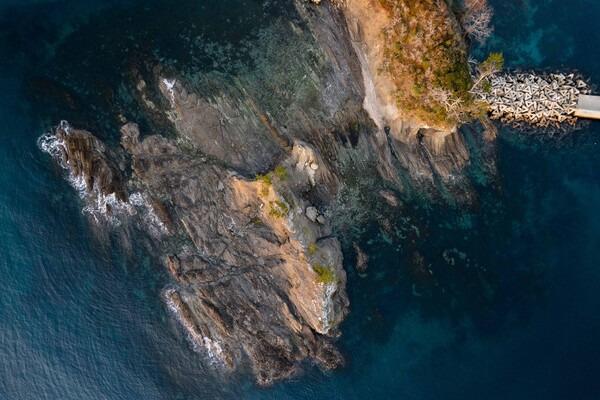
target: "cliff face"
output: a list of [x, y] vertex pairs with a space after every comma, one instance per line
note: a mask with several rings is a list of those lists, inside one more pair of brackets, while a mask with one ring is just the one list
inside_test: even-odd
[[[235, 74], [209, 73], [194, 76], [155, 66], [152, 76], [137, 81], [135, 92], [141, 106], [149, 116], [166, 115], [178, 137], [169, 139], [154, 132], [141, 132], [134, 122], [122, 125], [120, 147], [111, 149], [89, 133], [61, 124], [41, 144], [75, 175], [84, 178], [87, 192], [113, 198], [111, 218], [132, 220], [168, 246], [165, 264], [174, 281], [164, 292], [165, 301], [182, 324], [194, 346], [228, 368], [237, 369], [248, 359], [259, 383], [264, 384], [293, 375], [301, 361], [310, 358], [326, 369], [338, 367], [344, 360], [333, 345], [348, 308], [341, 249], [328, 217], [335, 216], [335, 205], [340, 189], [348, 185], [348, 176], [381, 177], [388, 188], [400, 192], [408, 185], [428, 187], [436, 180], [460, 175], [470, 156], [459, 131], [439, 131], [405, 118], [393, 100], [393, 87], [390, 78], [376, 73], [383, 58], [377, 33], [387, 21], [376, 1], [350, 0], [342, 10], [326, 2], [318, 6], [296, 1], [292, 20], [279, 19], [260, 33], [252, 68]], [[384, 192], [388, 201], [397, 201], [391, 192]]]
[[[402, 78], [393, 75], [397, 72], [390, 68], [390, 58], [397, 57], [388, 55], [389, 40], [386, 33], [399, 24], [403, 30], [420, 29], [412, 25], [413, 21], [407, 16], [409, 9], [405, 1], [388, 1], [395, 6], [384, 7], [380, 0], [346, 0], [341, 7], [345, 16], [354, 49], [360, 62], [365, 91], [364, 107], [380, 131], [387, 130], [393, 153], [397, 155], [401, 165], [417, 176], [425, 176], [430, 179], [435, 175], [444, 180], [457, 176], [469, 161], [469, 152], [456, 125], [424, 121], [415, 113], [398, 106], [398, 91], [409, 91], [414, 89], [399, 86], [404, 83]], [[443, 1], [436, 7], [442, 10], [429, 16], [449, 15], [445, 19], [452, 18]], [[441, 21], [429, 20], [425, 24], [450, 24], [454, 21]]]

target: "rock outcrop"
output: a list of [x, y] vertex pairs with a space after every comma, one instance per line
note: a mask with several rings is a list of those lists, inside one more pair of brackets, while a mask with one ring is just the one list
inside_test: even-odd
[[297, 371], [298, 363], [308, 357], [327, 370], [343, 364], [343, 359], [332, 344], [339, 331], [337, 327], [347, 314], [346, 276], [342, 266], [342, 255], [339, 242], [330, 236], [330, 227], [306, 217], [304, 211], [308, 204], [295, 193], [294, 188], [319, 184], [319, 175], [311, 174], [293, 157], [286, 159], [281, 167], [261, 180], [244, 178], [235, 171], [205, 161], [193, 154], [188, 154], [173, 141], [155, 134], [140, 140], [139, 127], [131, 123], [121, 127], [121, 144], [131, 159], [132, 179], [126, 183], [115, 165], [114, 155], [96, 138], [87, 132], [76, 130], [64, 123], [55, 129], [54, 135], [62, 150], [54, 154], [68, 167], [74, 176], [84, 176], [89, 194], [97, 190], [105, 196], [116, 194], [119, 202], [128, 203], [126, 186], [143, 198], [150, 199], [155, 216], [165, 228], [164, 235], [179, 235], [191, 244], [177, 248], [165, 258], [165, 263], [176, 284], [165, 290], [165, 300], [185, 328], [192, 343], [217, 362], [233, 370], [249, 359], [259, 382], [264, 384], [290, 376]]
[[[234, 76], [207, 73], [199, 78], [154, 67], [154, 80], [139, 81], [134, 89], [142, 109], [150, 115], [164, 114], [171, 122], [177, 137], [171, 139], [153, 132], [141, 132], [134, 122], [120, 127], [120, 145], [112, 149], [90, 134], [62, 124], [41, 141], [43, 146], [75, 176], [82, 176], [86, 183], [85, 191], [115, 197], [124, 216], [165, 243], [163, 257], [173, 282], [164, 292], [165, 301], [181, 323], [194, 346], [228, 369], [240, 369], [248, 360], [259, 383], [266, 384], [295, 374], [302, 360], [311, 359], [327, 370], [343, 364], [343, 358], [333, 344], [349, 308], [340, 244], [331, 228], [332, 205], [350, 175], [356, 180], [377, 175], [398, 193], [407, 188], [407, 176], [430, 182], [460, 175], [470, 156], [459, 131], [442, 132], [402, 119], [384, 79], [376, 74], [379, 59], [377, 31], [387, 21], [377, 18], [376, 1], [349, 0], [347, 5], [338, 7], [326, 1], [317, 6], [298, 0], [293, 21], [274, 21], [265, 34], [286, 40], [275, 52], [269, 40], [256, 43], [255, 71]], [[358, 269], [365, 272], [368, 256], [357, 247]], [[383, 191], [383, 199], [396, 207], [400, 203], [391, 192]], [[151, 90], [163, 97], [163, 106], [147, 93]]]
[[409, 171], [413, 179], [431, 180], [437, 177], [443, 180], [454, 179], [469, 164], [470, 156], [462, 136], [456, 127], [438, 126], [430, 126], [399, 107], [396, 100], [396, 94], [399, 89], [390, 73], [386, 71], [385, 40], [384, 32], [396, 23], [378, 0], [345, 0], [338, 5], [345, 17], [355, 52], [360, 63], [365, 93], [363, 106], [377, 126], [377, 134], [380, 142], [387, 141], [390, 147], [391, 158], [395, 158], [401, 167]]
[[61, 144], [62, 160], [69, 168], [74, 178], [83, 180], [89, 193], [95, 191], [106, 196], [113, 195], [120, 201], [127, 202], [128, 196], [124, 180], [116, 161], [104, 144], [90, 133], [82, 130], [71, 129], [69, 125], [63, 122], [56, 130], [56, 138]]

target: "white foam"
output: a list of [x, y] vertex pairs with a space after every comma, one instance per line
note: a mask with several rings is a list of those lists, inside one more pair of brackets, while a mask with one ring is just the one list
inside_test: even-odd
[[[68, 162], [64, 159], [66, 152], [66, 144], [53, 132], [47, 132], [38, 139], [38, 145], [41, 150], [51, 155], [68, 174], [66, 179], [86, 203], [81, 213], [92, 216], [95, 222], [106, 221], [115, 226], [121, 226], [121, 217], [135, 215], [140, 215], [143, 223], [148, 226], [150, 232], [155, 236], [159, 236], [169, 233], [168, 229], [158, 216], [145, 194], [138, 192], [132, 194], [127, 202], [120, 201], [114, 192], [105, 196], [96, 186], [88, 190], [85, 179], [82, 175], [76, 176]], [[63, 120], [59, 125], [58, 129], [69, 135], [72, 129], [68, 122]], [[173, 81], [168, 87], [175, 85]]]
[[66, 169], [68, 166], [65, 162], [63, 158], [63, 151], [66, 149], [64, 141], [59, 140], [58, 137], [51, 132], [48, 132], [40, 137], [38, 140], [38, 145], [41, 149], [43, 151], [49, 154], [54, 158], [58, 160], [61, 166]]
[[[63, 159], [66, 152], [66, 146], [64, 141], [59, 139], [53, 132], [47, 132], [38, 139], [38, 145], [41, 149], [43, 151], [49, 154], [58, 162], [61, 167], [69, 172], [67, 179], [70, 184], [77, 190], [81, 198], [84, 198], [87, 192], [87, 186], [83, 176], [75, 176], [73, 173], [67, 160]], [[62, 120], [59, 126], [68, 136], [70, 128], [67, 121]]]
[[174, 289], [167, 289], [164, 293], [164, 299], [169, 309], [186, 330], [187, 338], [190, 342], [194, 351], [201, 353], [206, 354], [211, 364], [224, 365], [224, 361], [223, 351], [220, 343], [201, 334], [196, 333], [194, 327], [190, 325], [192, 322], [188, 321], [183, 318], [181, 309], [172, 301], [170, 297], [175, 291]]
[[[64, 157], [66, 153], [66, 146], [64, 141], [60, 139], [54, 132], [47, 132], [38, 139], [38, 146], [45, 152], [51, 155], [59, 164], [64, 169], [68, 172], [67, 180], [78, 193], [80, 197], [86, 201], [87, 205], [82, 209], [82, 213], [91, 215], [95, 221], [105, 220], [116, 226], [122, 224], [116, 216], [117, 214], [125, 212], [129, 214], [135, 213], [132, 207], [127, 203], [118, 200], [115, 194], [105, 195], [95, 186], [89, 192], [85, 179], [82, 175], [76, 176], [68, 162]], [[57, 128], [63, 131], [65, 135], [69, 135], [72, 129], [67, 121], [62, 120]]]
[[332, 324], [335, 314], [333, 303], [333, 296], [337, 290], [337, 284], [332, 283], [328, 283], [323, 297], [323, 304], [322, 311], [323, 315], [322, 320], [323, 324], [321, 333], [327, 334], [331, 328]]
[[136, 192], [131, 195], [129, 199], [129, 204], [141, 209], [141, 219], [146, 224], [153, 235], [158, 236], [169, 233], [167, 226], [161, 221], [152, 205], [149, 201], [147, 195], [142, 193]]
[[170, 98], [171, 103], [173, 106], [175, 102], [174, 87], [177, 81], [174, 79], [170, 80], [166, 78], [162, 78], [164, 79], [162, 80], [165, 85]]
[[101, 219], [107, 221], [115, 226], [120, 226], [121, 224], [119, 217], [127, 215], [135, 215], [136, 211], [131, 204], [122, 201], [117, 198], [115, 192], [108, 195], [102, 194], [95, 186], [92, 192], [85, 192], [85, 197], [88, 202], [87, 206], [83, 208], [82, 213], [91, 215], [98, 223]]

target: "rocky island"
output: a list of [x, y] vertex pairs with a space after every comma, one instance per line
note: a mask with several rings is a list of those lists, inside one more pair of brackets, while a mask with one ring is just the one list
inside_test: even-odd
[[[103, 142], [85, 126], [73, 126], [64, 120], [39, 142], [67, 171], [70, 181], [81, 191], [86, 210], [98, 224], [136, 225], [138, 234], [150, 235], [157, 244], [172, 282], [163, 292], [164, 300], [187, 333], [192, 345], [224, 368], [234, 370], [250, 367], [260, 385], [294, 375], [308, 358], [324, 369], [335, 369], [345, 362], [334, 344], [349, 308], [339, 228], [355, 213], [366, 212], [361, 201], [342, 201], [340, 193], [362, 179], [377, 181], [375, 196], [392, 207], [400, 207], [403, 194], [415, 191], [465, 202], [472, 202], [469, 179], [464, 172], [475, 152], [492, 172], [494, 128], [487, 120], [485, 106], [471, 91], [476, 80], [476, 70], [469, 63], [469, 40], [485, 38], [487, 8], [477, 9], [479, 2], [465, 1], [460, 11], [445, 1], [379, 0], [290, 1], [290, 15], [275, 19], [252, 44], [255, 55], [252, 69], [193, 74], [159, 63], [130, 71], [135, 101], [149, 122], [143, 129], [126, 109], [114, 112], [120, 125], [118, 142]], [[479, 118], [485, 127], [474, 123], [474, 141], [468, 145], [460, 125]], [[360, 272], [367, 269], [368, 256], [354, 243]]]

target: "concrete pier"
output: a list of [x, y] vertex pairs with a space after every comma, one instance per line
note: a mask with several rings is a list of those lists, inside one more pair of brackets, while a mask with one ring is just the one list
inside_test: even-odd
[[586, 95], [581, 94], [578, 98], [577, 107], [575, 108], [573, 113], [575, 117], [594, 119], [600, 119], [600, 96], [596, 96]]

